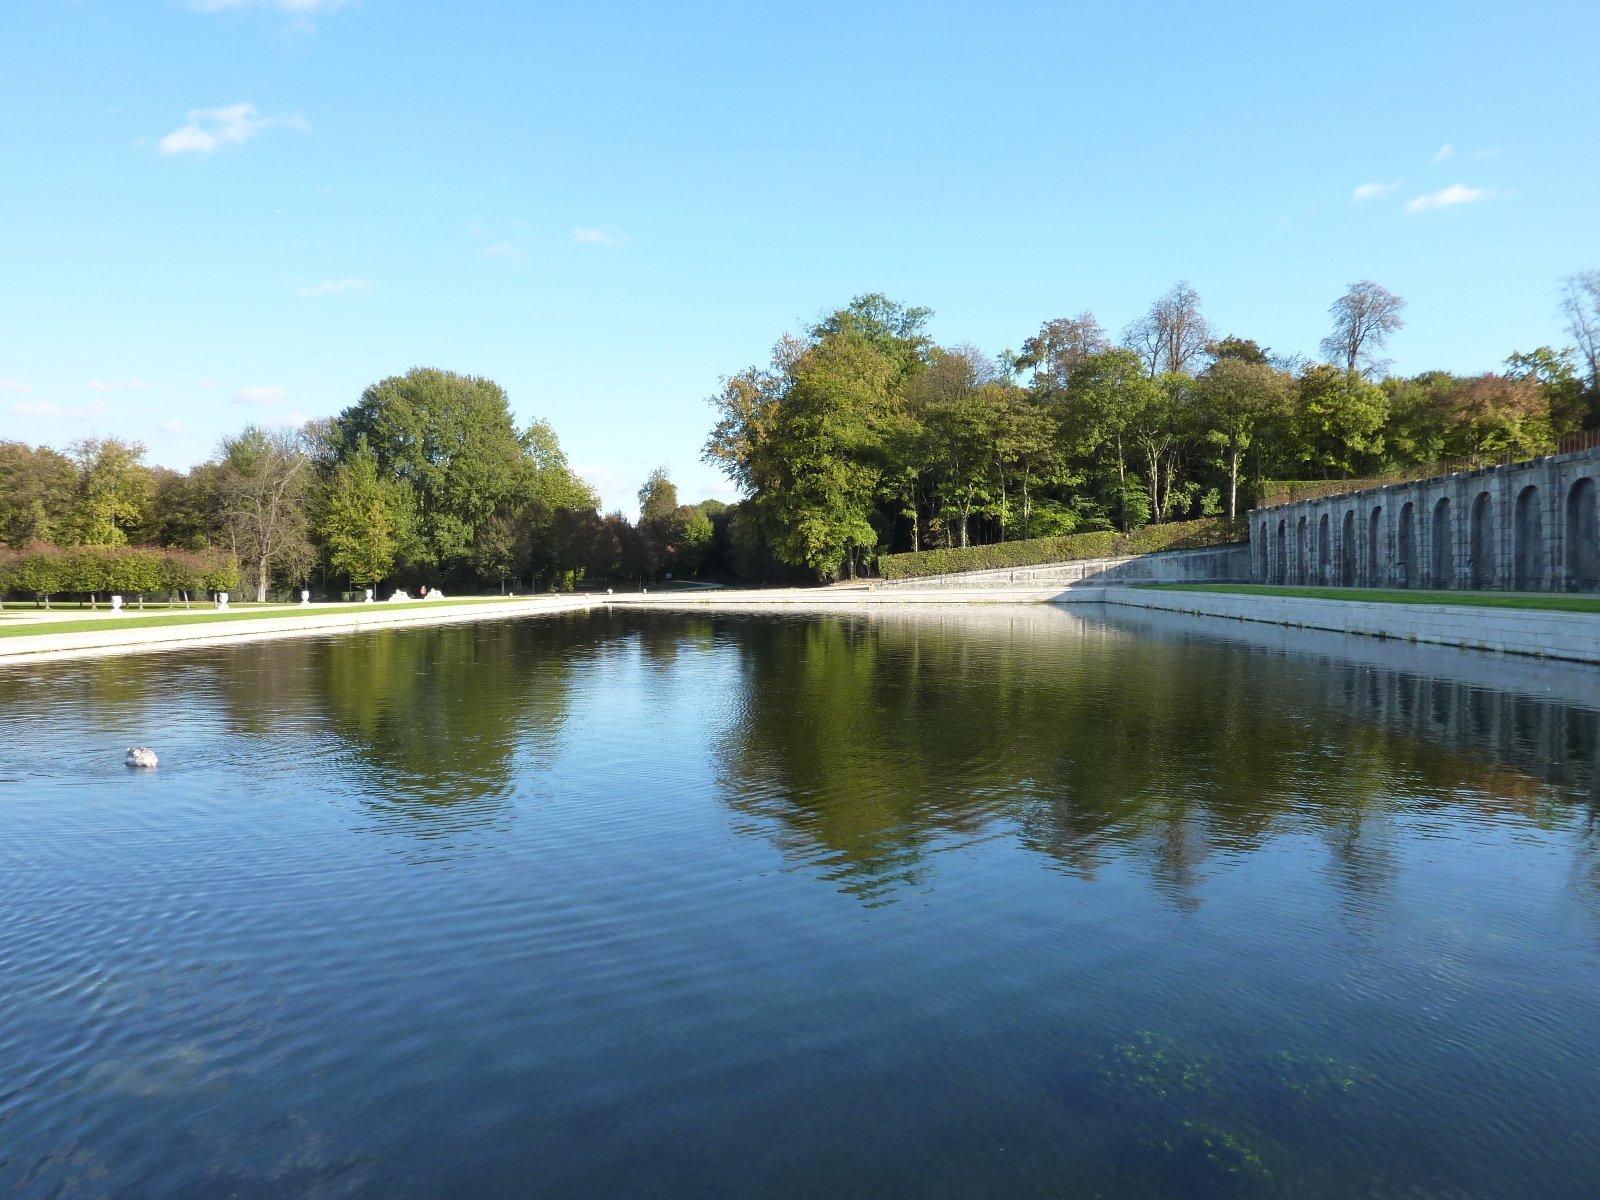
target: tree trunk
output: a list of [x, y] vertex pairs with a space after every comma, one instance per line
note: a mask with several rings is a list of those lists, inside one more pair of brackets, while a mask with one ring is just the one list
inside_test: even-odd
[[1232, 439], [1230, 443], [1230, 488], [1228, 512], [1230, 522], [1237, 519], [1237, 491], [1239, 464], [1239, 452], [1237, 439]]

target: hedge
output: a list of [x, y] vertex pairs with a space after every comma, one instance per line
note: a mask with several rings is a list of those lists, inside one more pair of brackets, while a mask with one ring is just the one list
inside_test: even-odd
[[900, 579], [1149, 553], [1165, 550], [1192, 549], [1248, 542], [1248, 522], [1243, 519], [1233, 522], [1219, 516], [1199, 520], [1147, 526], [1125, 535], [1107, 531], [997, 543], [988, 545], [878, 556], [878, 569], [884, 579]]
[[83, 546], [65, 549], [49, 544], [36, 544], [19, 551], [0, 551], [0, 591], [40, 597], [62, 594], [118, 593], [132, 595], [154, 592], [230, 591], [239, 585], [238, 561], [230, 554], [216, 550], [198, 553], [158, 547], [138, 546], [127, 547]]

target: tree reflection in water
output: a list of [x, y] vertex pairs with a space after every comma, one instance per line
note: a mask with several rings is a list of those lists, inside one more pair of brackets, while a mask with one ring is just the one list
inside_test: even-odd
[[[729, 806], [796, 860], [871, 903], [926, 880], [934, 852], [1013, 832], [1064, 870], [1090, 878], [1114, 857], [1137, 862], [1174, 905], [1192, 908], [1208, 862], [1255, 850], [1289, 831], [1314, 836], [1328, 849], [1328, 870], [1355, 916], [1379, 902], [1395, 876], [1395, 822], [1424, 819], [1431, 810], [1544, 825], [1569, 819], [1572, 800], [1585, 798], [1594, 760], [1595, 708], [1485, 687], [1469, 678], [1502, 671], [1500, 662], [1457, 652], [1432, 657], [1424, 647], [1388, 648], [1390, 662], [1337, 661], [1326, 654], [1242, 653], [1196, 627], [1043, 606], [939, 608], [907, 607], [773, 620], [729, 618], [724, 624], [744, 660], [740, 718], [720, 739], [721, 784]], [[1419, 674], [1443, 663], [1468, 675], [1460, 680]], [[1346, 653], [1365, 641], [1345, 638]]]

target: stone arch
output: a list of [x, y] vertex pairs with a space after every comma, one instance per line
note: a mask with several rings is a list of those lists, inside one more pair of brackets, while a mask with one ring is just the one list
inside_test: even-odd
[[1454, 581], [1454, 563], [1451, 540], [1451, 505], [1448, 497], [1443, 497], [1434, 505], [1432, 527], [1432, 587], [1442, 589], [1451, 587]]
[[1277, 559], [1273, 576], [1272, 582], [1278, 585], [1282, 585], [1286, 582], [1288, 563], [1287, 530], [1287, 519], [1280, 519], [1277, 534]]
[[1490, 492], [1482, 491], [1474, 499], [1470, 512], [1469, 537], [1469, 570], [1471, 587], [1475, 590], [1493, 589], [1496, 582], [1496, 562], [1493, 514], [1493, 498]]
[[1413, 587], [1416, 557], [1415, 546], [1415, 505], [1408, 501], [1401, 508], [1397, 541], [1396, 578], [1397, 585], [1404, 588]]
[[1566, 578], [1568, 591], [1592, 592], [1600, 589], [1600, 528], [1597, 524], [1596, 487], [1592, 478], [1584, 477], [1577, 480], [1568, 490], [1566, 510]]
[[1354, 510], [1347, 510], [1343, 522], [1340, 550], [1340, 585], [1352, 588], [1356, 583], [1357, 567], [1357, 545], [1355, 515]]
[[1258, 579], [1265, 584], [1269, 578], [1269, 550], [1268, 525], [1264, 520], [1259, 527], [1259, 544], [1257, 556], [1258, 564]]
[[1520, 591], [1545, 590], [1548, 573], [1548, 556], [1542, 522], [1542, 513], [1538, 487], [1530, 485], [1520, 490], [1515, 504], [1514, 523], [1514, 588]]
[[1308, 527], [1308, 519], [1306, 515], [1302, 514], [1299, 519], [1296, 532], [1295, 583], [1305, 584], [1308, 578]]
[[1317, 542], [1316, 581], [1317, 585], [1326, 586], [1329, 581], [1331, 562], [1331, 524], [1329, 515], [1325, 512], [1321, 515], [1318, 525]]
[[1367, 568], [1366, 584], [1374, 587], [1383, 585], [1385, 573], [1382, 564], [1382, 540], [1381, 519], [1383, 511], [1382, 506], [1375, 506], [1371, 511], [1368, 523]]

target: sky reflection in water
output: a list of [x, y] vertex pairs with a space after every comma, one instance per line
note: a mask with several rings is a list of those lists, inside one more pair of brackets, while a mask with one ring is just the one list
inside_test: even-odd
[[[613, 612], [214, 648], [133, 659], [32, 664], [0, 672], [6, 753], [0, 765], [0, 1195], [323, 1196], [1588, 1196], [1599, 1170], [1600, 872], [1589, 795], [1600, 728], [1600, 677], [1591, 669], [1183, 618], [1025, 606], [752, 617]], [[163, 755], [158, 772], [127, 773], [121, 748], [149, 742]]]

